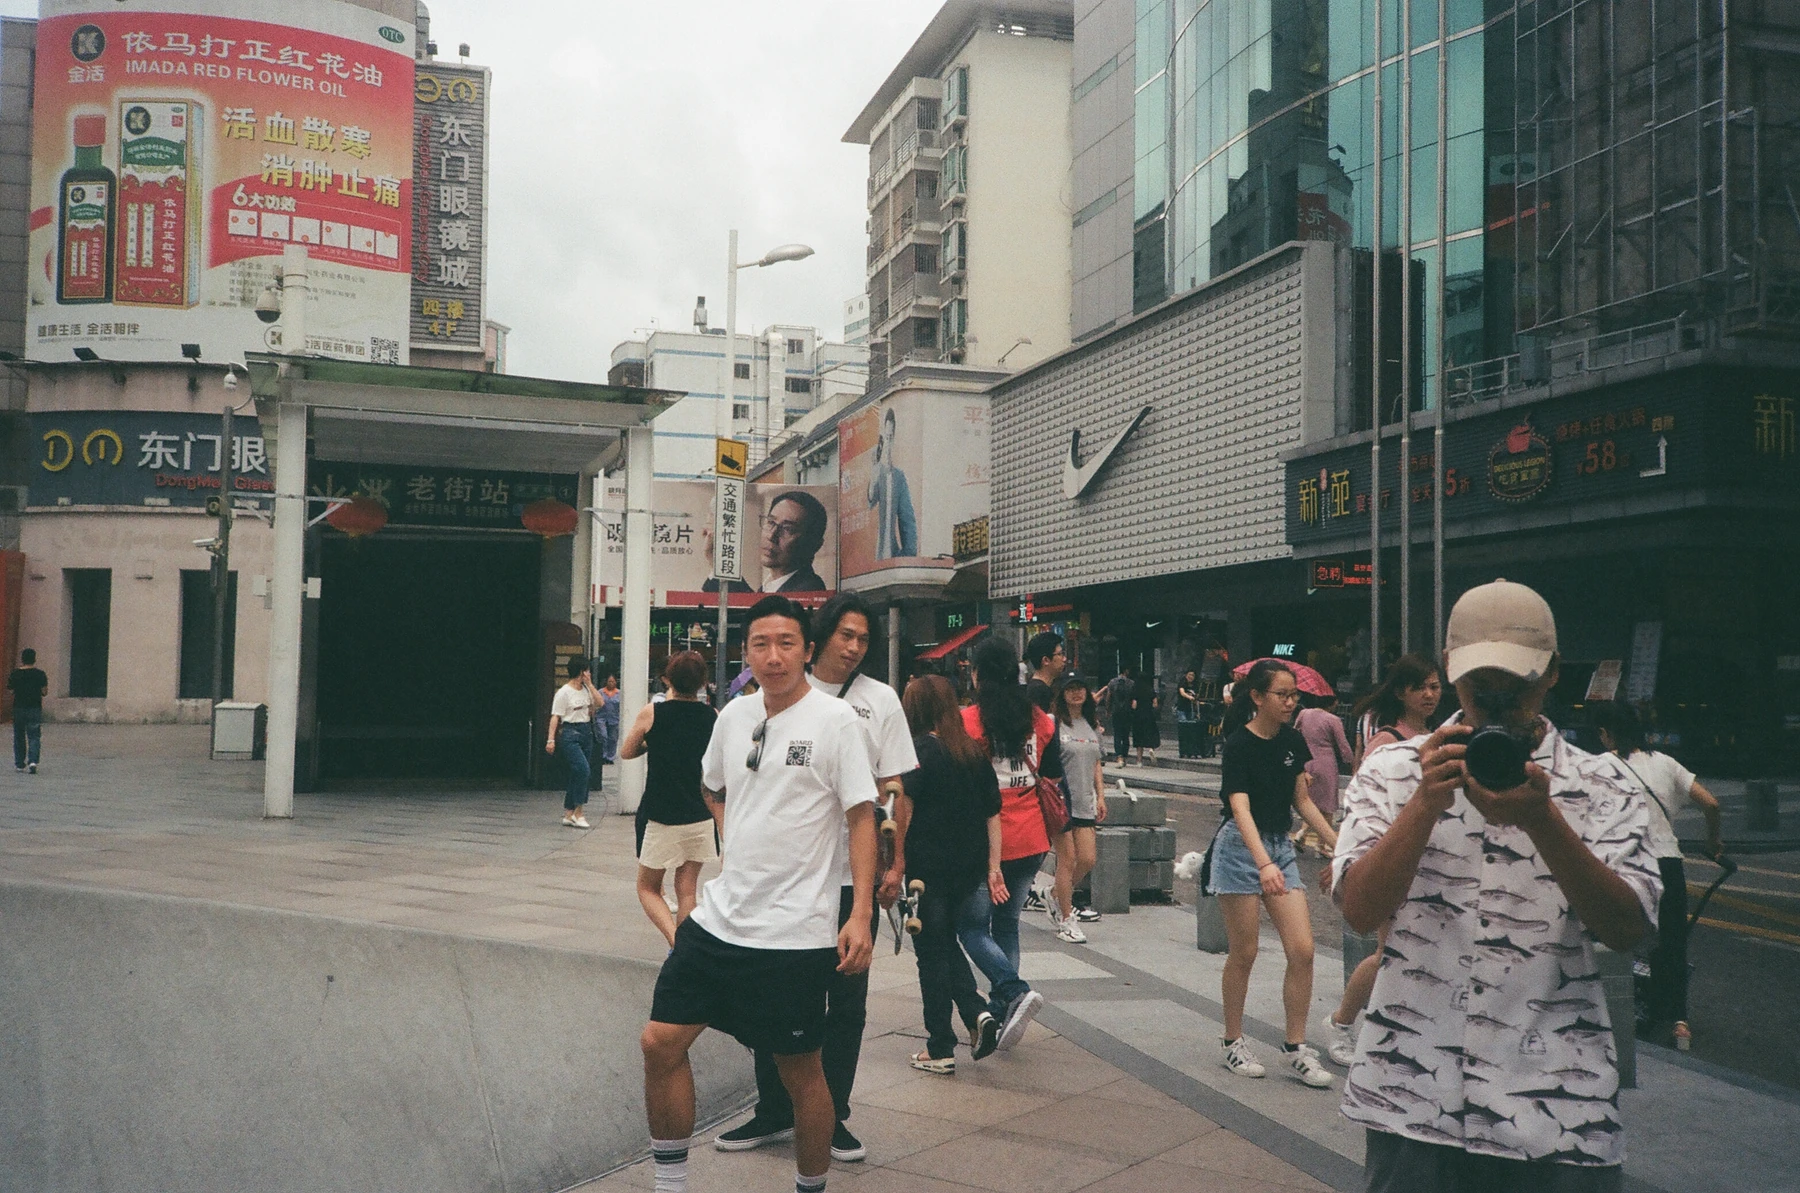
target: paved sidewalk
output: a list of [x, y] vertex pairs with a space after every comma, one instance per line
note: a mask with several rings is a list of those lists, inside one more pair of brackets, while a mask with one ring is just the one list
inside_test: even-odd
[[[1237, 1193], [1360, 1188], [1361, 1136], [1337, 1112], [1337, 1092], [1306, 1089], [1272, 1070], [1261, 1082], [1234, 1078], [1218, 1064], [1219, 957], [1195, 951], [1190, 908], [1142, 906], [1089, 927], [1089, 946], [1060, 944], [1039, 915], [1026, 918], [1023, 967], [1050, 1005], [1019, 1049], [941, 1077], [911, 1071], [905, 1058], [922, 1045], [915, 970], [885, 935], [878, 953], [853, 1124], [872, 1150], [868, 1163], [833, 1166], [833, 1187], [878, 1190], [1154, 1190], [1228, 1185]], [[43, 773], [0, 780], [0, 875], [9, 880], [157, 893], [660, 961], [665, 947], [636, 904], [629, 821], [595, 810], [591, 833], [561, 828], [557, 792], [402, 790], [298, 796], [294, 822], [260, 819], [260, 765], [207, 762], [204, 727], [50, 726]], [[1675, 1192], [1800, 1189], [1800, 1095], [1658, 1050], [1640, 1051], [1640, 1089], [1624, 1097], [1629, 1134], [1628, 1189]], [[694, 1150], [694, 1190], [791, 1189], [791, 1151], [785, 1146], [723, 1156], [704, 1144]], [[1248, 1033], [1270, 1062], [1279, 1043], [1281, 947], [1267, 934], [1250, 990]], [[1338, 1000], [1342, 972], [1332, 941], [1319, 941], [1312, 1023]], [[582, 1188], [648, 1188], [648, 1165], [636, 1165]]]

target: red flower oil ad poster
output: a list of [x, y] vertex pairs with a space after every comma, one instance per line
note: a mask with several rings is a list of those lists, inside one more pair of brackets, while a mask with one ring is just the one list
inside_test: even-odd
[[45, 0], [37, 36], [27, 350], [31, 360], [70, 361], [79, 347], [106, 361], [180, 360], [182, 344], [198, 344], [206, 361], [240, 360], [246, 351], [284, 351], [280, 324], [259, 320], [255, 307], [291, 244], [306, 246], [311, 296], [304, 322], [309, 353], [372, 363], [407, 362], [415, 29], [376, 12], [334, 0], [150, 0]]

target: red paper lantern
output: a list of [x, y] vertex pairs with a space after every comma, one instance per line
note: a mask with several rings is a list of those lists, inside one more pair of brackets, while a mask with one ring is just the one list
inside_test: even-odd
[[389, 517], [387, 508], [377, 499], [364, 495], [357, 495], [350, 498], [347, 503], [335, 507], [326, 516], [327, 523], [354, 539], [374, 534], [386, 525]]
[[579, 525], [579, 512], [570, 505], [552, 498], [544, 498], [526, 505], [522, 511], [521, 520], [526, 529], [546, 539], [573, 534]]

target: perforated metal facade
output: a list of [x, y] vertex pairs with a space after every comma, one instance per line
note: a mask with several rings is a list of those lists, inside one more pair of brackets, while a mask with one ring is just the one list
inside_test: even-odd
[[[992, 392], [991, 594], [998, 598], [1286, 558], [1280, 452], [1301, 442], [1308, 411], [1328, 419], [1332, 401], [1331, 254], [1323, 245], [1287, 249], [998, 386]], [[1147, 405], [1152, 411], [1111, 457], [1089, 489], [1073, 502], [1064, 497], [1063, 476], [1073, 430], [1080, 429], [1085, 463]]]

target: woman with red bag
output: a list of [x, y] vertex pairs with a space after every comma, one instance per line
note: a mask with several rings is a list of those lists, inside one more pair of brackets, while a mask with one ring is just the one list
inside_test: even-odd
[[1055, 720], [1031, 704], [1018, 677], [1018, 655], [1006, 641], [991, 636], [976, 649], [972, 660], [977, 700], [962, 712], [966, 731], [992, 762], [1001, 792], [1001, 864], [988, 872], [986, 887], [973, 892], [958, 918], [958, 936], [970, 959], [989, 978], [991, 1011], [1002, 1024], [999, 1048], [1014, 1046], [1043, 1005], [1043, 998], [1019, 977], [1018, 922], [1028, 890], [1051, 844], [1038, 791], [1039, 781], [1060, 779], [1063, 773]]

